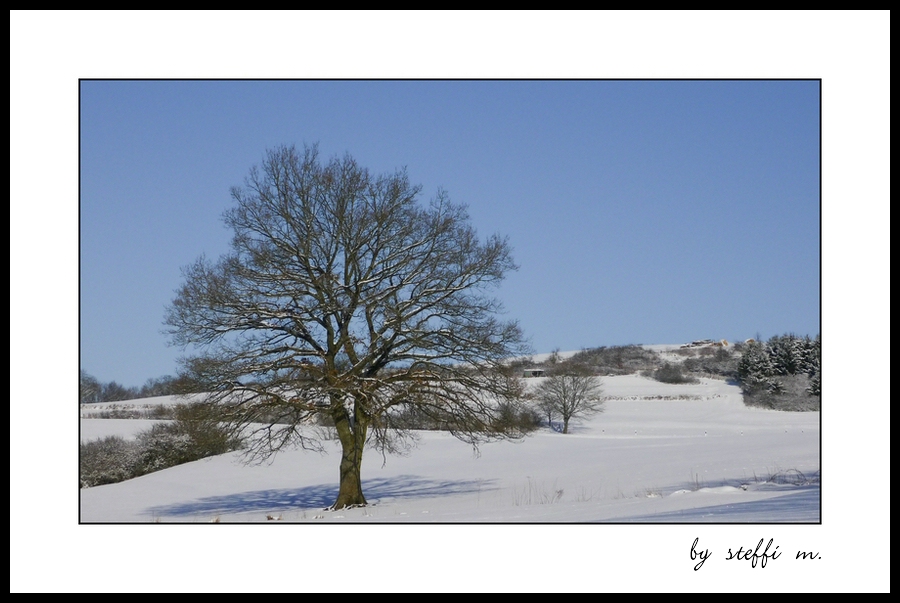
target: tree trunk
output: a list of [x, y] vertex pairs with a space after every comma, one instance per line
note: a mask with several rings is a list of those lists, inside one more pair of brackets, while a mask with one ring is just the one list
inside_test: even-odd
[[367, 503], [363, 494], [361, 483], [361, 461], [367, 433], [367, 421], [357, 415], [352, 423], [349, 414], [342, 409], [338, 416], [334, 416], [335, 425], [342, 448], [342, 455], [340, 465], [339, 492], [332, 509], [339, 509], [351, 506], [365, 506]]
[[567, 416], [566, 418], [564, 418], [563, 434], [567, 434], [568, 432], [568, 424], [569, 420]]

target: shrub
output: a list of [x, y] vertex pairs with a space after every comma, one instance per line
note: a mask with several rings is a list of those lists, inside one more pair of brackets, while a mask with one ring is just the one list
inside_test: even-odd
[[201, 458], [192, 454], [190, 437], [182, 432], [172, 423], [162, 423], [153, 426], [149, 431], [142, 432], [138, 437], [140, 456], [139, 474], [149, 473]]
[[402, 404], [386, 417], [392, 428], [404, 430], [445, 430], [452, 419], [447, 413], [443, 413], [437, 408], [422, 406], [414, 404]]
[[118, 436], [110, 436], [105, 438], [80, 444], [79, 456], [80, 484], [82, 488], [120, 482], [135, 476], [139, 462], [139, 452], [137, 443], [128, 441]]
[[223, 429], [209, 410], [201, 406], [181, 404], [175, 406], [173, 411], [176, 418], [171, 422], [156, 424], [149, 430], [140, 433], [132, 443], [116, 436], [81, 444], [79, 461], [81, 488], [117, 482], [184, 463], [242, 448], [242, 441]]
[[685, 375], [682, 366], [679, 364], [664, 363], [663, 365], [651, 373], [652, 378], [660, 382], [674, 384], [697, 383], [698, 379], [689, 375]]
[[494, 422], [493, 427], [499, 431], [507, 431], [516, 430], [526, 433], [531, 432], [539, 428], [542, 422], [542, 418], [536, 409], [529, 407], [518, 407], [512, 404], [501, 404], [498, 415]]
[[698, 354], [699, 357], [689, 358], [685, 359], [682, 364], [683, 370], [689, 373], [697, 375], [708, 375], [718, 377], [733, 378], [737, 377], [738, 361], [735, 355], [730, 351], [722, 346], [715, 348], [700, 348], [703, 350], [708, 350], [710, 353]]
[[699, 355], [699, 350], [696, 348], [685, 348], [684, 347], [673, 350], [673, 353], [680, 356], [691, 357], [695, 357]]
[[144, 432], [138, 437], [141, 453], [141, 467], [144, 473], [150, 472], [239, 449], [242, 445], [241, 440], [233, 436], [218, 423], [212, 410], [201, 405], [178, 404], [174, 408], [175, 420], [169, 423], [161, 423]]
[[811, 380], [806, 374], [771, 377], [768, 387], [744, 388], [744, 403], [749, 406], [785, 411], [820, 411], [821, 401], [819, 396], [809, 394]]
[[155, 405], [149, 410], [149, 418], [155, 420], [170, 420], [175, 418], [174, 414], [174, 410], [171, 406], [163, 404]]
[[659, 355], [655, 352], [638, 345], [626, 345], [622, 346], [601, 347], [585, 349], [575, 354], [564, 362], [567, 372], [580, 371], [588, 374], [601, 375], [620, 375], [633, 374], [641, 370], [651, 369], [659, 365]]

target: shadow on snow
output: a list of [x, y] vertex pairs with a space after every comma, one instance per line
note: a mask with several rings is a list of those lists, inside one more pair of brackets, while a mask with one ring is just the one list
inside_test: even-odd
[[793, 523], [820, 523], [820, 487], [817, 483], [812, 485], [800, 486], [795, 490], [773, 498], [763, 500], [710, 506], [639, 516], [609, 520], [616, 523], [750, 523], [758, 524]]
[[[188, 516], [202, 514], [226, 514], [248, 512], [277, 512], [293, 510], [322, 509], [331, 505], [337, 499], [338, 489], [336, 485], [320, 485], [293, 489], [280, 489], [260, 490], [206, 498], [188, 502], [157, 506], [147, 509], [144, 514], [152, 516]], [[453, 480], [437, 481], [407, 475], [394, 478], [383, 478], [363, 481], [363, 491], [370, 505], [391, 499], [419, 498], [470, 493], [497, 488], [491, 483], [497, 480]]]

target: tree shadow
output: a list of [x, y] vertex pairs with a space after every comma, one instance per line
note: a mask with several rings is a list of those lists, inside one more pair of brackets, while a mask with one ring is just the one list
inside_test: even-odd
[[[152, 517], [180, 517], [200, 515], [232, 514], [250, 512], [279, 512], [299, 510], [320, 510], [332, 505], [338, 495], [338, 486], [328, 484], [292, 489], [275, 489], [251, 491], [199, 499], [182, 503], [149, 507], [143, 514]], [[432, 480], [409, 475], [363, 481], [363, 491], [370, 505], [392, 499], [409, 499], [462, 494], [497, 489], [496, 480]]]

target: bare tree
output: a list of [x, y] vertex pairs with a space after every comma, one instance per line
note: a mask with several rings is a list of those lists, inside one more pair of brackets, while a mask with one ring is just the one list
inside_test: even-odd
[[497, 419], [498, 410], [522, 397], [521, 381], [501, 364], [503, 359], [527, 353], [519, 325], [498, 319], [503, 307], [489, 293], [514, 266], [507, 240], [496, 235], [480, 241], [463, 206], [452, 203], [442, 191], [427, 206], [419, 202], [420, 186], [411, 185], [405, 171], [376, 176], [347, 156], [320, 163], [317, 146], [303, 148], [282, 147], [268, 152], [261, 166], [252, 169], [243, 186], [231, 189], [236, 205], [225, 213], [224, 222], [234, 232], [229, 253], [213, 263], [202, 257], [183, 271], [185, 281], [167, 311], [166, 321], [173, 344], [203, 350], [182, 360], [182, 377], [207, 393], [206, 401], [233, 430], [251, 433], [249, 457], [266, 458], [290, 445], [322, 449], [311, 423], [324, 420], [333, 423], [343, 451], [339, 469], [339, 491], [333, 509], [366, 504], [359, 471], [367, 440], [384, 454], [410, 442], [395, 417], [410, 407], [422, 412], [473, 446], [490, 439], [518, 437], [522, 434]]
[[567, 434], [570, 420], [574, 418], [585, 417], [602, 411], [603, 398], [600, 379], [594, 375], [570, 373], [559, 373], [546, 378], [538, 386], [533, 393], [541, 410], [548, 415], [550, 421], [555, 414], [563, 420], [563, 433]]
[[81, 368], [79, 378], [79, 402], [83, 404], [96, 402], [100, 401], [100, 397], [102, 386], [96, 378], [86, 372]]

